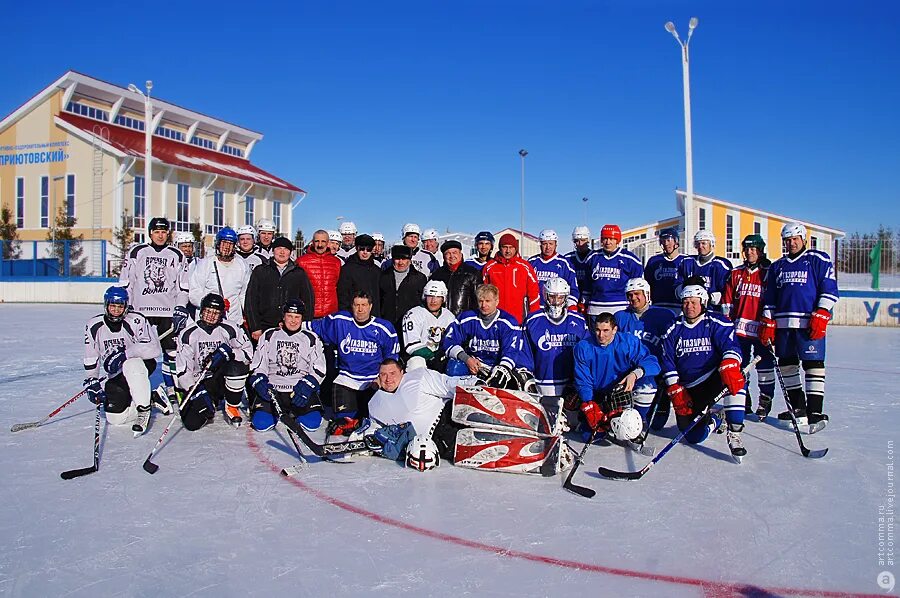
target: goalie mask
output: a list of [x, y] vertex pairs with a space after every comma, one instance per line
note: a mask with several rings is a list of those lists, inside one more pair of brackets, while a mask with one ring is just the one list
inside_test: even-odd
[[564, 315], [566, 308], [567, 299], [570, 292], [570, 286], [564, 279], [557, 277], [548, 280], [544, 283], [543, 290], [544, 307], [547, 313], [552, 320], [560, 320]]
[[643, 421], [638, 411], [633, 408], [625, 408], [618, 417], [613, 418], [610, 422], [610, 429], [617, 439], [621, 441], [632, 441], [639, 437], [643, 430]]
[[425, 435], [417, 435], [409, 444], [407, 447], [406, 465], [421, 472], [433, 469], [440, 465], [440, 457], [437, 446], [429, 436]]

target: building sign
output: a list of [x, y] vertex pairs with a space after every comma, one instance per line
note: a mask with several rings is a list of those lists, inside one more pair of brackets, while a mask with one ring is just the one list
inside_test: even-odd
[[69, 147], [69, 141], [59, 141], [55, 142], [0, 146], [0, 167], [59, 162], [67, 160], [69, 155], [64, 148]]

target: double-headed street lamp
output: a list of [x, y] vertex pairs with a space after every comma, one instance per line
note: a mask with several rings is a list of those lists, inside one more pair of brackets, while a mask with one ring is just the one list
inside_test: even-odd
[[681, 49], [683, 73], [683, 91], [684, 113], [686, 172], [686, 192], [684, 204], [685, 220], [685, 229], [684, 233], [685, 243], [690, 238], [694, 232], [692, 224], [693, 214], [693, 196], [692, 150], [691, 127], [690, 89], [689, 64], [689, 43], [694, 31], [698, 24], [698, 18], [692, 17], [689, 22], [689, 31], [686, 39], [682, 41], [677, 32], [674, 24], [670, 21], [665, 24], [665, 29], [675, 38]]
[[[152, 181], [152, 170], [151, 166], [152, 158], [152, 123], [153, 117], [151, 99], [150, 97], [153, 84], [150, 79], [145, 82], [146, 88], [146, 94], [133, 84], [129, 84], [128, 89], [133, 93], [141, 95], [144, 99], [145, 115], [145, 157], [144, 180], [144, 191], [146, 203], [146, 209], [148, 213], [154, 214], [151, 195]], [[165, 207], [164, 205], [161, 213], [165, 213]]]

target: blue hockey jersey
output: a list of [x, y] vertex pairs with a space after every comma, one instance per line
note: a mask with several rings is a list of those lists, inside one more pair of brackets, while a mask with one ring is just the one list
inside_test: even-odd
[[588, 263], [589, 274], [586, 288], [582, 290], [587, 298], [587, 314], [592, 315], [597, 315], [604, 312], [614, 313], [628, 306], [624, 290], [629, 279], [643, 277], [643, 267], [640, 260], [632, 253], [624, 249], [620, 248], [608, 255], [605, 251], [595, 252]]
[[611, 342], [606, 346], [601, 346], [593, 334], [576, 344], [574, 350], [575, 372], [575, 382], [581, 402], [593, 401], [595, 394], [608, 392], [631, 371], [638, 367], [644, 369], [644, 376], [655, 377], [660, 371], [658, 362], [650, 353], [646, 346], [633, 335], [616, 333]]
[[397, 334], [392, 324], [380, 318], [371, 318], [364, 324], [358, 324], [348, 311], [340, 311], [310, 322], [304, 322], [303, 326], [315, 332], [325, 343], [337, 347], [338, 374], [334, 383], [356, 390], [364, 387], [377, 378], [381, 361], [386, 358], [398, 358], [399, 348]]
[[474, 258], [471, 258], [464, 261], [464, 263], [469, 265], [473, 267], [480, 272], [481, 272], [484, 266], [486, 265], [487, 261], [483, 263], [478, 261]]
[[570, 285], [570, 292], [567, 302], [568, 306], [577, 304], [580, 295], [578, 283], [575, 273], [568, 260], [557, 254], [546, 260], [539, 254], [527, 259], [536, 272], [540, 289], [540, 303], [542, 307], [545, 305], [543, 290], [544, 283], [549, 279], [558, 277], [563, 279]]
[[564, 255], [564, 258], [568, 261], [574, 272], [579, 291], [585, 297], [579, 297], [579, 300], [586, 299], [585, 289], [588, 287], [589, 271], [588, 263], [591, 257], [595, 252], [590, 250], [582, 257], [574, 250]]
[[734, 337], [733, 324], [724, 315], [706, 312], [692, 324], [688, 324], [683, 316], [678, 318], [666, 332], [663, 341], [662, 371], [667, 385], [678, 383], [685, 387], [689, 388], [701, 383], [712, 375], [716, 375], [721, 362], [724, 358], [729, 357], [741, 361], [741, 350]]
[[783, 328], [807, 328], [812, 312], [819, 308], [831, 311], [838, 300], [839, 294], [833, 264], [828, 254], [817, 250], [806, 249], [795, 257], [784, 256], [773, 263], [769, 270], [764, 296], [763, 316], [776, 320], [777, 326]]
[[523, 367], [533, 369], [530, 354], [525, 350], [522, 331], [514, 318], [499, 308], [491, 320], [485, 324], [481, 319], [478, 312], [471, 310], [463, 312], [459, 315], [457, 321], [450, 324], [442, 341], [442, 348], [448, 356], [457, 360], [461, 351], [471, 357], [475, 357], [486, 366], [492, 367], [502, 362], [510, 368]]
[[[706, 264], [701, 264], [699, 256], [691, 255], [684, 258], [680, 264], [677, 284], [679, 289], [690, 276], [701, 276], [705, 282], [705, 287], [710, 296], [710, 304], [719, 305], [721, 301], [721, 295], [724, 290], [726, 281], [733, 267], [730, 261], [718, 256], [713, 256]], [[712, 293], [717, 293], [718, 297], [713, 297]]]
[[574, 380], [574, 358], [573, 349], [576, 344], [590, 335], [584, 317], [577, 313], [570, 311], [565, 312], [563, 319], [559, 322], [555, 322], [548, 317], [545, 311], [534, 311], [526, 318], [524, 334], [526, 343], [534, 364], [533, 372], [540, 392], [545, 396], [561, 396], [564, 388]]
[[639, 316], [629, 308], [618, 312], [615, 315], [619, 333], [632, 334], [643, 342], [654, 357], [661, 362], [662, 356], [662, 339], [665, 334], [676, 318], [675, 314], [670, 310], [662, 307], [651, 305]]
[[678, 274], [679, 268], [685, 257], [680, 254], [671, 259], [662, 254], [650, 257], [645, 268], [644, 277], [649, 283], [651, 290], [651, 300], [656, 306], [680, 310], [681, 301], [678, 295]]

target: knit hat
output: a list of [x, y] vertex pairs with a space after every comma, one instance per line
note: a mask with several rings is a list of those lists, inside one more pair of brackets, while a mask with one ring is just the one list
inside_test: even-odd
[[375, 247], [375, 241], [372, 236], [364, 234], [356, 236], [355, 241], [355, 248], [363, 247], [367, 247], [371, 249]]
[[280, 247], [293, 251], [295, 247], [289, 238], [285, 237], [277, 237], [272, 243], [272, 249]]
[[518, 251], [519, 247], [519, 243], [517, 238], [513, 235], [509, 233], [505, 233], [505, 234], [501, 236], [499, 242], [499, 246], [508, 245], [512, 246]]
[[412, 251], [410, 247], [403, 245], [394, 245], [391, 249], [391, 259], [411, 259], [412, 255]]
[[443, 243], [440, 247], [440, 251], [443, 253], [450, 249], [455, 249], [462, 250], [462, 246], [460, 242], [455, 240], [448, 240]]

